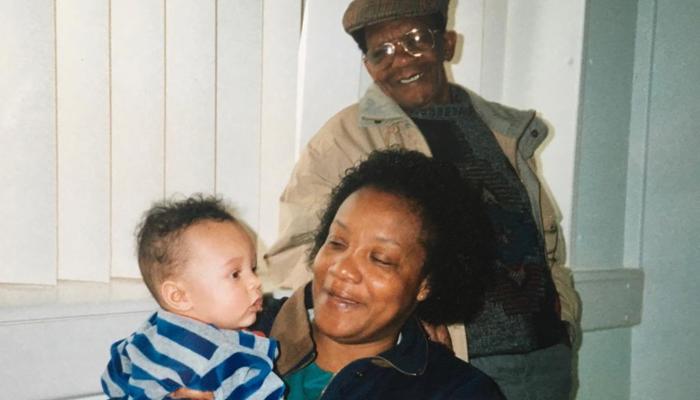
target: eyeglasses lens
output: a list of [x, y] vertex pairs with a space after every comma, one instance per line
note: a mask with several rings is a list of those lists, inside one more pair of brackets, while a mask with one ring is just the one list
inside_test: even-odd
[[432, 34], [430, 31], [422, 30], [416, 30], [410, 32], [406, 34], [404, 38], [401, 42], [405, 50], [410, 54], [416, 56], [420, 53], [424, 52], [433, 48], [434, 43]]
[[389, 64], [393, 57], [396, 51], [395, 46], [391, 43], [384, 43], [384, 44], [368, 52], [367, 57], [371, 63], [377, 66]]
[[366, 56], [371, 63], [378, 67], [388, 67], [391, 63], [396, 52], [396, 46], [394, 43], [398, 44], [409, 54], [415, 57], [421, 56], [423, 52], [427, 51], [433, 48], [435, 44], [433, 33], [429, 30], [418, 29], [414, 29], [404, 34], [402, 38], [393, 42], [387, 42], [376, 48], [369, 51]]

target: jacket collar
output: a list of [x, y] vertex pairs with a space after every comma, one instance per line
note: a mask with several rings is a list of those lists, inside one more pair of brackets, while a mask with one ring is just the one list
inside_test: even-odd
[[399, 119], [407, 119], [408, 117], [396, 102], [384, 93], [376, 84], [372, 84], [367, 90], [365, 94], [361, 99], [359, 103], [359, 114], [360, 118], [359, 125], [364, 128], [376, 124]]
[[381, 366], [392, 367], [405, 374], [412, 375], [419, 375], [423, 374], [427, 366], [428, 358], [428, 341], [418, 320], [412, 316], [406, 322], [401, 330], [400, 341], [390, 349], [382, 353], [375, 358], [374, 363]]
[[280, 354], [276, 364], [276, 368], [280, 375], [284, 375], [309, 363], [315, 356], [315, 348], [312, 337], [311, 326], [308, 316], [307, 307], [305, 303], [307, 291], [309, 300], [311, 296], [311, 282], [296, 290], [292, 295], [281, 307], [275, 319], [270, 332], [270, 337], [276, 338], [280, 344]]
[[[536, 118], [536, 113], [532, 110], [519, 110], [486, 100], [471, 90], [463, 88], [457, 85], [451, 84], [453, 89], [462, 90], [467, 93], [474, 108], [492, 132], [519, 142], [521, 138], [525, 137], [525, 142], [520, 145], [521, 151], [526, 158], [531, 157], [534, 152], [545, 139], [547, 135], [547, 127]], [[359, 100], [359, 125], [363, 128], [398, 120], [409, 120], [408, 115], [388, 96], [376, 84], [372, 84], [367, 90], [364, 96]], [[534, 130], [538, 132], [534, 135], [524, 135]]]
[[[313, 307], [312, 301], [311, 282], [304, 287], [297, 289], [294, 293], [282, 306], [272, 328], [270, 335], [280, 341], [280, 356], [277, 361], [277, 369], [281, 376], [309, 364], [315, 357], [315, 348], [311, 333], [311, 323], [308, 317], [308, 310]], [[400, 341], [390, 349], [371, 359], [374, 364], [383, 367], [390, 367], [409, 375], [421, 375], [426, 369], [428, 358], [428, 341], [417, 319], [411, 316], [406, 322], [401, 330]]]

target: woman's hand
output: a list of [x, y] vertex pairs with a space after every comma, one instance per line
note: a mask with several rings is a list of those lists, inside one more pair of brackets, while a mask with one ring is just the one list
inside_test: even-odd
[[172, 393], [170, 397], [177, 399], [203, 400], [213, 400], [214, 398], [213, 392], [205, 392], [197, 391], [185, 388], [181, 388], [176, 391]]
[[450, 334], [446, 325], [433, 325], [423, 321], [420, 321], [427, 335], [429, 340], [445, 345], [448, 349], [453, 350], [453, 347]]

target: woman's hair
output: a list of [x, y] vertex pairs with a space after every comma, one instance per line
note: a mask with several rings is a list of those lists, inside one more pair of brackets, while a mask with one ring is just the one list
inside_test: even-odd
[[180, 238], [183, 232], [191, 226], [204, 221], [228, 222], [237, 223], [236, 219], [230, 214], [222, 200], [215, 197], [198, 194], [182, 200], [166, 200], [155, 203], [145, 213], [136, 233], [138, 263], [144, 282], [155, 299], [160, 303], [160, 297], [158, 291], [158, 285], [177, 273], [182, 265], [184, 254]]
[[425, 248], [426, 256], [421, 274], [427, 278], [430, 290], [426, 299], [418, 304], [416, 314], [421, 320], [435, 324], [445, 324], [469, 321], [481, 308], [493, 256], [492, 231], [478, 195], [461, 177], [458, 170], [452, 164], [430, 158], [418, 152], [394, 148], [371, 153], [365, 161], [347, 170], [345, 176], [333, 190], [326, 208], [321, 217], [308, 258], [311, 264], [327, 238], [331, 224], [342, 203], [352, 194], [360, 189], [368, 187], [405, 199], [420, 219], [422, 232], [419, 239]]

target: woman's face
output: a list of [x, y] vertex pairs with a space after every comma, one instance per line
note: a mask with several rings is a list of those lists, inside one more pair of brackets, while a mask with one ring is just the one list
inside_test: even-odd
[[418, 301], [427, 295], [427, 286], [421, 272], [426, 254], [421, 239], [421, 221], [406, 201], [399, 197], [371, 188], [362, 188], [347, 198], [338, 210], [330, 227], [329, 235], [314, 260], [313, 268], [314, 272], [313, 291], [316, 329], [321, 333], [341, 343], [366, 343], [395, 338], [403, 324], [415, 307]]

